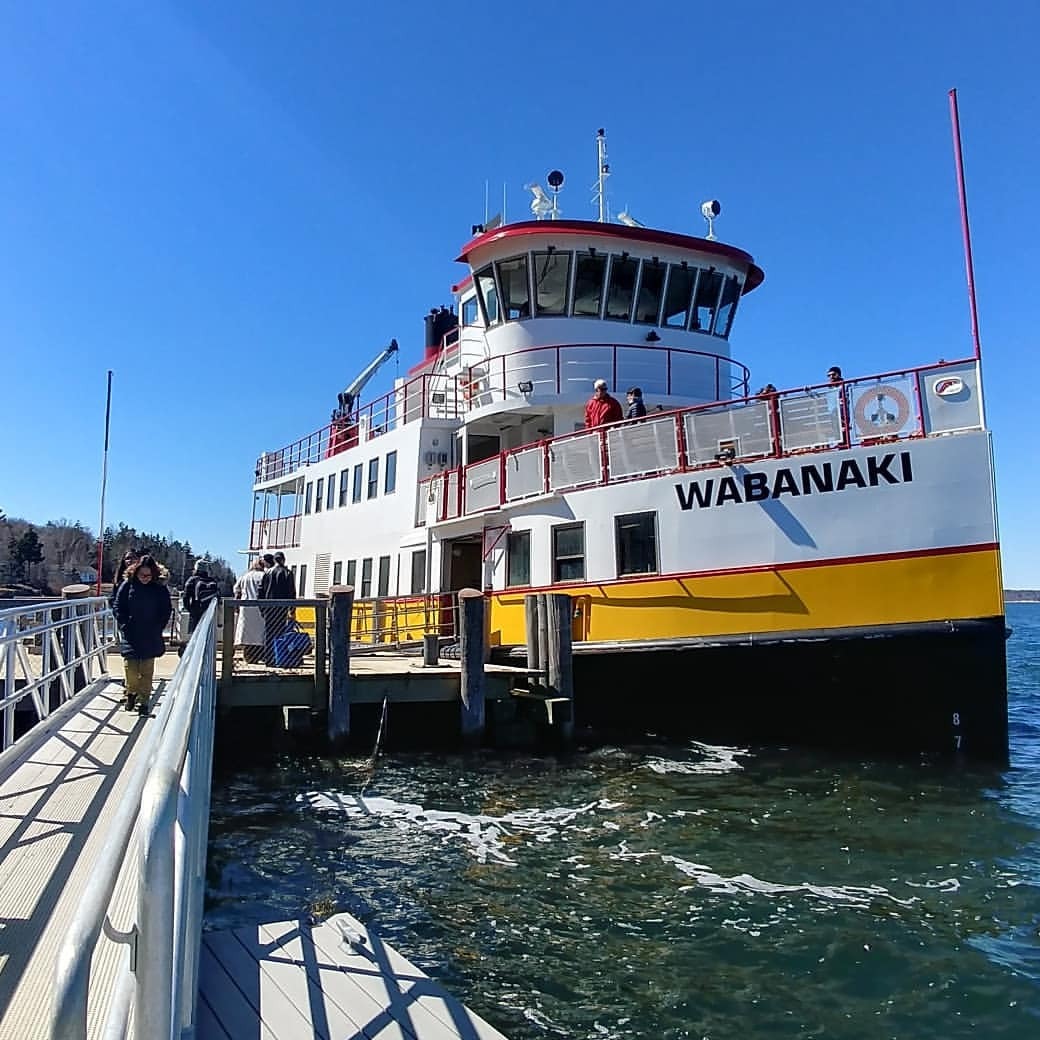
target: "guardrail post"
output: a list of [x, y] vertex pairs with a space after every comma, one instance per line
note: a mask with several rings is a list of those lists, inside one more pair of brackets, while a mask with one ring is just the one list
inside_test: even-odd
[[461, 730], [463, 741], [468, 744], [478, 744], [483, 737], [485, 725], [485, 654], [484, 647], [486, 602], [483, 593], [475, 589], [462, 589], [458, 595], [460, 631], [461, 697]]
[[349, 670], [354, 590], [353, 586], [334, 586], [329, 591], [330, 603], [329, 636], [330, 640], [330, 673], [327, 732], [328, 742], [334, 750], [340, 750], [350, 736], [350, 674]]

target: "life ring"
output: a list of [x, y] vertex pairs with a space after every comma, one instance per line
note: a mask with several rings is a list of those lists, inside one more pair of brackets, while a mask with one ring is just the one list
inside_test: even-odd
[[[854, 413], [857, 426], [861, 434], [867, 437], [895, 433], [902, 430], [910, 415], [910, 404], [905, 393], [890, 384], [879, 384], [863, 390], [854, 405]], [[889, 406], [889, 401], [896, 411]]]

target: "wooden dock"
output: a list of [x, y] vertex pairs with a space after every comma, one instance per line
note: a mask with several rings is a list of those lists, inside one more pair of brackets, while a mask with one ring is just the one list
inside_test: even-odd
[[316, 926], [296, 921], [204, 933], [200, 968], [197, 1040], [238, 1040], [251, 1037], [275, 1040], [506, 1040], [505, 1036], [454, 998], [350, 914], [341, 913]]

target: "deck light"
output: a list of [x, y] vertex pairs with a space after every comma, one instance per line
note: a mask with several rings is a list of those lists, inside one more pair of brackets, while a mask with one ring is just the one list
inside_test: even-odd
[[520, 393], [526, 395], [527, 395], [533, 392], [533, 381], [526, 380], [518, 382], [517, 386]]
[[656, 342], [660, 340], [660, 336], [656, 332], [655, 330], [651, 329], [647, 334], [645, 338], [647, 342]]

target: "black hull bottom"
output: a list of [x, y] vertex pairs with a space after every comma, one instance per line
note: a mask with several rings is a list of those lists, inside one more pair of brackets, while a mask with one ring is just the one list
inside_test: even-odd
[[579, 730], [590, 728], [599, 737], [651, 733], [670, 739], [793, 745], [883, 753], [941, 752], [996, 762], [1008, 759], [1007, 687], [1004, 618], [968, 621], [712, 643], [672, 648], [661, 644], [636, 653], [617, 646], [574, 655], [575, 715]]

